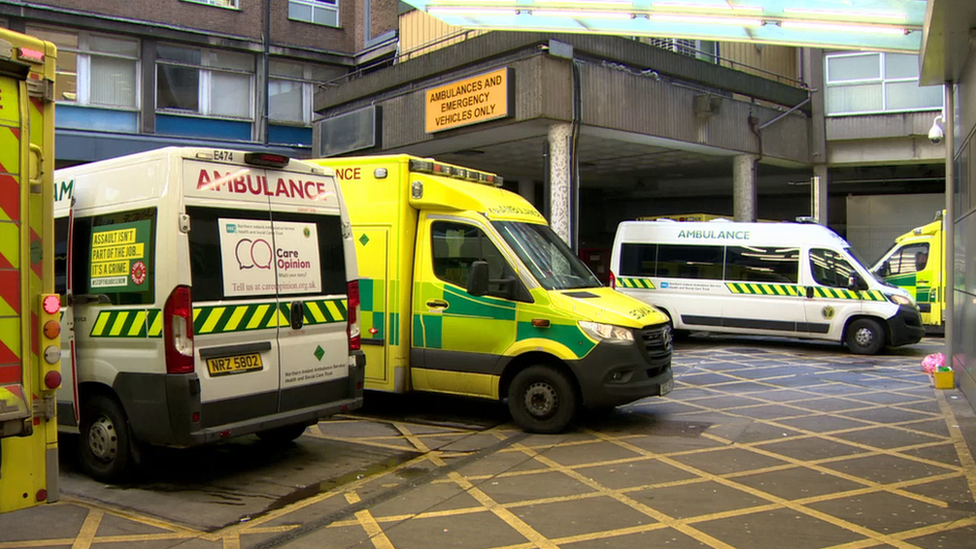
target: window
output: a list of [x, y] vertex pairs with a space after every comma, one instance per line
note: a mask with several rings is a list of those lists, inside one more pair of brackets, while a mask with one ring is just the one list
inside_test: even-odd
[[[504, 257], [480, 229], [471, 225], [450, 222], [438, 221], [433, 223], [431, 231], [433, 268], [435, 276], [439, 279], [466, 289], [471, 265], [475, 261], [486, 261], [489, 266], [489, 280], [495, 280], [515, 277]], [[500, 290], [498, 283], [490, 284], [490, 293], [496, 293]]]
[[313, 113], [312, 104], [316, 84], [328, 81], [344, 73], [342, 69], [325, 66], [317, 66], [281, 60], [271, 60], [269, 66], [270, 75], [268, 88], [270, 117], [272, 123], [311, 126]]
[[943, 105], [943, 86], [919, 86], [918, 56], [913, 54], [887, 53], [877, 52], [873, 53], [849, 53], [826, 55], [826, 109], [828, 114], [858, 114], [941, 109]]
[[920, 243], [916, 244], [907, 245], [894, 252], [891, 257], [887, 260], [889, 269], [887, 275], [893, 275], [910, 274], [924, 270], [928, 262], [929, 248], [929, 243]]
[[[272, 222], [268, 212], [197, 207], [187, 207], [193, 229], [189, 235], [191, 276], [194, 301], [204, 302], [231, 299], [254, 299], [293, 296], [324, 295], [345, 295], [347, 290], [341, 223], [339, 216], [284, 213], [274, 211], [275, 232], [270, 244], [259, 238], [235, 238], [247, 230], [271, 233]], [[297, 253], [297, 266], [282, 265], [280, 256], [271, 253], [271, 242], [277, 250]], [[240, 242], [255, 243], [244, 252]], [[241, 287], [245, 283], [253, 284], [251, 288]], [[308, 244], [317, 244], [309, 249]]]
[[187, 2], [197, 3], [226, 8], [239, 9], [239, 0], [181, 0]]
[[652, 277], [656, 276], [657, 244], [628, 244], [622, 244], [621, 251], [620, 276]]
[[641, 40], [650, 45], [680, 54], [714, 63], [717, 63], [718, 49], [718, 43], [713, 41], [709, 41], [690, 39], [662, 38], [645, 38]]
[[148, 208], [75, 219], [73, 239], [74, 244], [72, 272], [74, 292], [79, 293], [107, 295], [113, 305], [144, 305], [155, 303], [155, 262], [156, 208]]
[[730, 246], [726, 252], [726, 263], [725, 280], [732, 281], [778, 283], [797, 283], [799, 271], [799, 248], [746, 247]]
[[840, 288], [848, 288], [849, 276], [856, 273], [854, 267], [842, 256], [830, 250], [820, 249], [810, 249], [810, 259], [812, 274], [815, 281], [824, 286]]
[[556, 235], [548, 225], [516, 222], [493, 222], [493, 224], [526, 267], [530, 270], [538, 282], [547, 290], [560, 290], [599, 287], [603, 285], [589, 269], [568, 247], [563, 240]]
[[702, 279], [723, 280], [724, 246], [674, 245], [667, 245], [663, 244], [658, 246], [658, 251], [656, 276], [672, 278]]
[[43, 28], [27, 27], [28, 34], [53, 42], [58, 48], [56, 75], [55, 96], [58, 103], [71, 103], [81, 106], [92, 106], [134, 110], [139, 108], [139, 82], [138, 77], [139, 41], [84, 32], [74, 32]]
[[338, 0], [289, 0], [289, 19], [335, 27], [339, 27], [338, 10]]
[[208, 50], [161, 44], [157, 49], [156, 94], [156, 110], [170, 113], [180, 113], [253, 120], [253, 88], [255, 64], [253, 55], [219, 50]]
[[55, 219], [54, 268], [55, 277], [54, 286], [54, 291], [63, 297], [67, 294], [67, 269], [68, 239], [69, 217], [61, 217]]

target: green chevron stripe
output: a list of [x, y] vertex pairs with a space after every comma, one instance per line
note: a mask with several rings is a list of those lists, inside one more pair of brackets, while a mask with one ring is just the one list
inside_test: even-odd
[[127, 309], [123, 310], [100, 311], [88, 336], [95, 338], [157, 338], [162, 337], [162, 312], [157, 309]]

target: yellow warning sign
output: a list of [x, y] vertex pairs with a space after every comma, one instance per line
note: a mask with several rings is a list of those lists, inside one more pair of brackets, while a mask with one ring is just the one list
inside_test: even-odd
[[511, 68], [504, 68], [427, 90], [425, 98], [425, 126], [427, 134], [506, 117], [514, 110], [510, 101], [510, 91], [513, 80]]

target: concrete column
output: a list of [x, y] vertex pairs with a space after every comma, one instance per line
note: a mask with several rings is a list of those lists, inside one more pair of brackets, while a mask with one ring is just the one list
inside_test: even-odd
[[[945, 294], [945, 313], [944, 336], [946, 364], [955, 369], [956, 364], [955, 319], [955, 273], [956, 265], [955, 240], [955, 183], [955, 145], [954, 141], [955, 127], [954, 81], [945, 81], [944, 86], [944, 102], [945, 108], [943, 117], [946, 155], [945, 164], [946, 181], [945, 188], [946, 211], [944, 217], [944, 239], [943, 250], [945, 266], [944, 267], [946, 278], [944, 282]], [[960, 369], [965, 366], [964, 353], [961, 358]], [[976, 403], [970, 400], [975, 410]]]
[[572, 132], [572, 123], [565, 123], [557, 123], [550, 125], [548, 133], [549, 151], [549, 166], [550, 224], [555, 233], [572, 246], [571, 209], [571, 164], [570, 143]]
[[757, 167], [758, 155], [747, 154], [733, 157], [733, 198], [734, 220], [738, 222], [755, 222], [757, 218]]
[[820, 224], [824, 226], [828, 226], [828, 192], [829, 182], [827, 164], [818, 164], [814, 166], [814, 175], [811, 186], [811, 216]]
[[530, 178], [518, 179], [518, 193], [524, 198], [532, 204], [535, 205], [535, 180]]

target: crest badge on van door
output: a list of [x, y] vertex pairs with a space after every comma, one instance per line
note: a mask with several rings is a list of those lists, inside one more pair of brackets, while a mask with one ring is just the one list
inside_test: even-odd
[[832, 319], [835, 315], [835, 309], [831, 306], [825, 306], [822, 310], [822, 314], [823, 318], [828, 319]]

